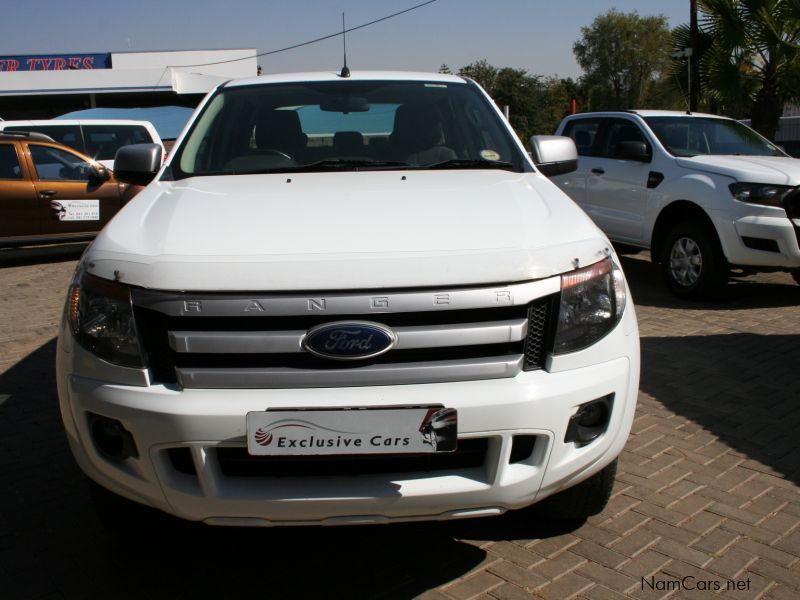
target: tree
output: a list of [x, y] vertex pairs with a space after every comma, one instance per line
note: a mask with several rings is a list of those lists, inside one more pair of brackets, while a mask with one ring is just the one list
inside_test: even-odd
[[438, 71], [441, 74], [452, 74], [452, 72], [448, 65], [446, 63], [442, 63]]
[[497, 77], [498, 69], [490, 64], [484, 58], [461, 68], [458, 72], [458, 76], [468, 77], [474, 80], [491, 95], [493, 91], [496, 77]]
[[[705, 100], [718, 102], [730, 115], [751, 117], [753, 128], [773, 140], [785, 102], [800, 101], [800, 0], [698, 0], [699, 14], [699, 34], [698, 47], [701, 83]], [[689, 25], [680, 25], [674, 32], [673, 43], [676, 48], [689, 47]]]
[[578, 62], [585, 74], [581, 79], [589, 109], [600, 109], [617, 110], [648, 107], [653, 97], [653, 91], [659, 81], [667, 74], [670, 64], [670, 31], [664, 15], [641, 17], [635, 12], [624, 14], [613, 9], [595, 18], [591, 26], [581, 28], [581, 37], [573, 46], [573, 51]]

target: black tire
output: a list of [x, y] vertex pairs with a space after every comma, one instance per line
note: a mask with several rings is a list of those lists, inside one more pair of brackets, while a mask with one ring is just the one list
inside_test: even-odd
[[566, 520], [584, 520], [589, 517], [600, 513], [606, 506], [610, 498], [616, 474], [618, 461], [617, 459], [588, 479], [574, 486], [549, 497], [535, 506], [543, 516], [555, 519]]
[[89, 480], [89, 489], [92, 502], [99, 521], [104, 528], [117, 534], [142, 535], [152, 527], [158, 514], [155, 510], [117, 495], [93, 481]]
[[691, 222], [683, 222], [675, 225], [668, 232], [659, 253], [659, 259], [662, 276], [668, 288], [677, 296], [689, 299], [700, 299], [712, 297], [718, 294], [727, 282], [729, 267], [723, 253], [717, 236], [711, 227]]

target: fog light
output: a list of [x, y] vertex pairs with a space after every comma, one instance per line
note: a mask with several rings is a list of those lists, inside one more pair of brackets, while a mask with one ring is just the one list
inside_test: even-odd
[[89, 426], [93, 441], [98, 451], [106, 457], [115, 461], [121, 461], [131, 457], [138, 457], [138, 452], [131, 433], [118, 420], [94, 414], [89, 413]]
[[602, 398], [591, 401], [580, 406], [575, 414], [570, 418], [564, 441], [565, 443], [574, 442], [581, 446], [589, 443], [596, 439], [606, 431], [609, 423], [613, 403], [614, 393]]

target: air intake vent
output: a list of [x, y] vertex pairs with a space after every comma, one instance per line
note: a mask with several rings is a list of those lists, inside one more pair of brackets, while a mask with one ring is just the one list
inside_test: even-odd
[[547, 297], [535, 301], [528, 306], [528, 334], [526, 339], [524, 357], [524, 371], [538, 370], [544, 368], [551, 339], [551, 328], [550, 323], [553, 312], [554, 297]]

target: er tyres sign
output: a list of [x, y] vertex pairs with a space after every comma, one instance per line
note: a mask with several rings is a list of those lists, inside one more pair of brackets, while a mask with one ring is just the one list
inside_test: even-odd
[[101, 53], [99, 54], [64, 54], [0, 56], [0, 72], [41, 71], [84, 70], [103, 69], [111, 69], [111, 53]]

